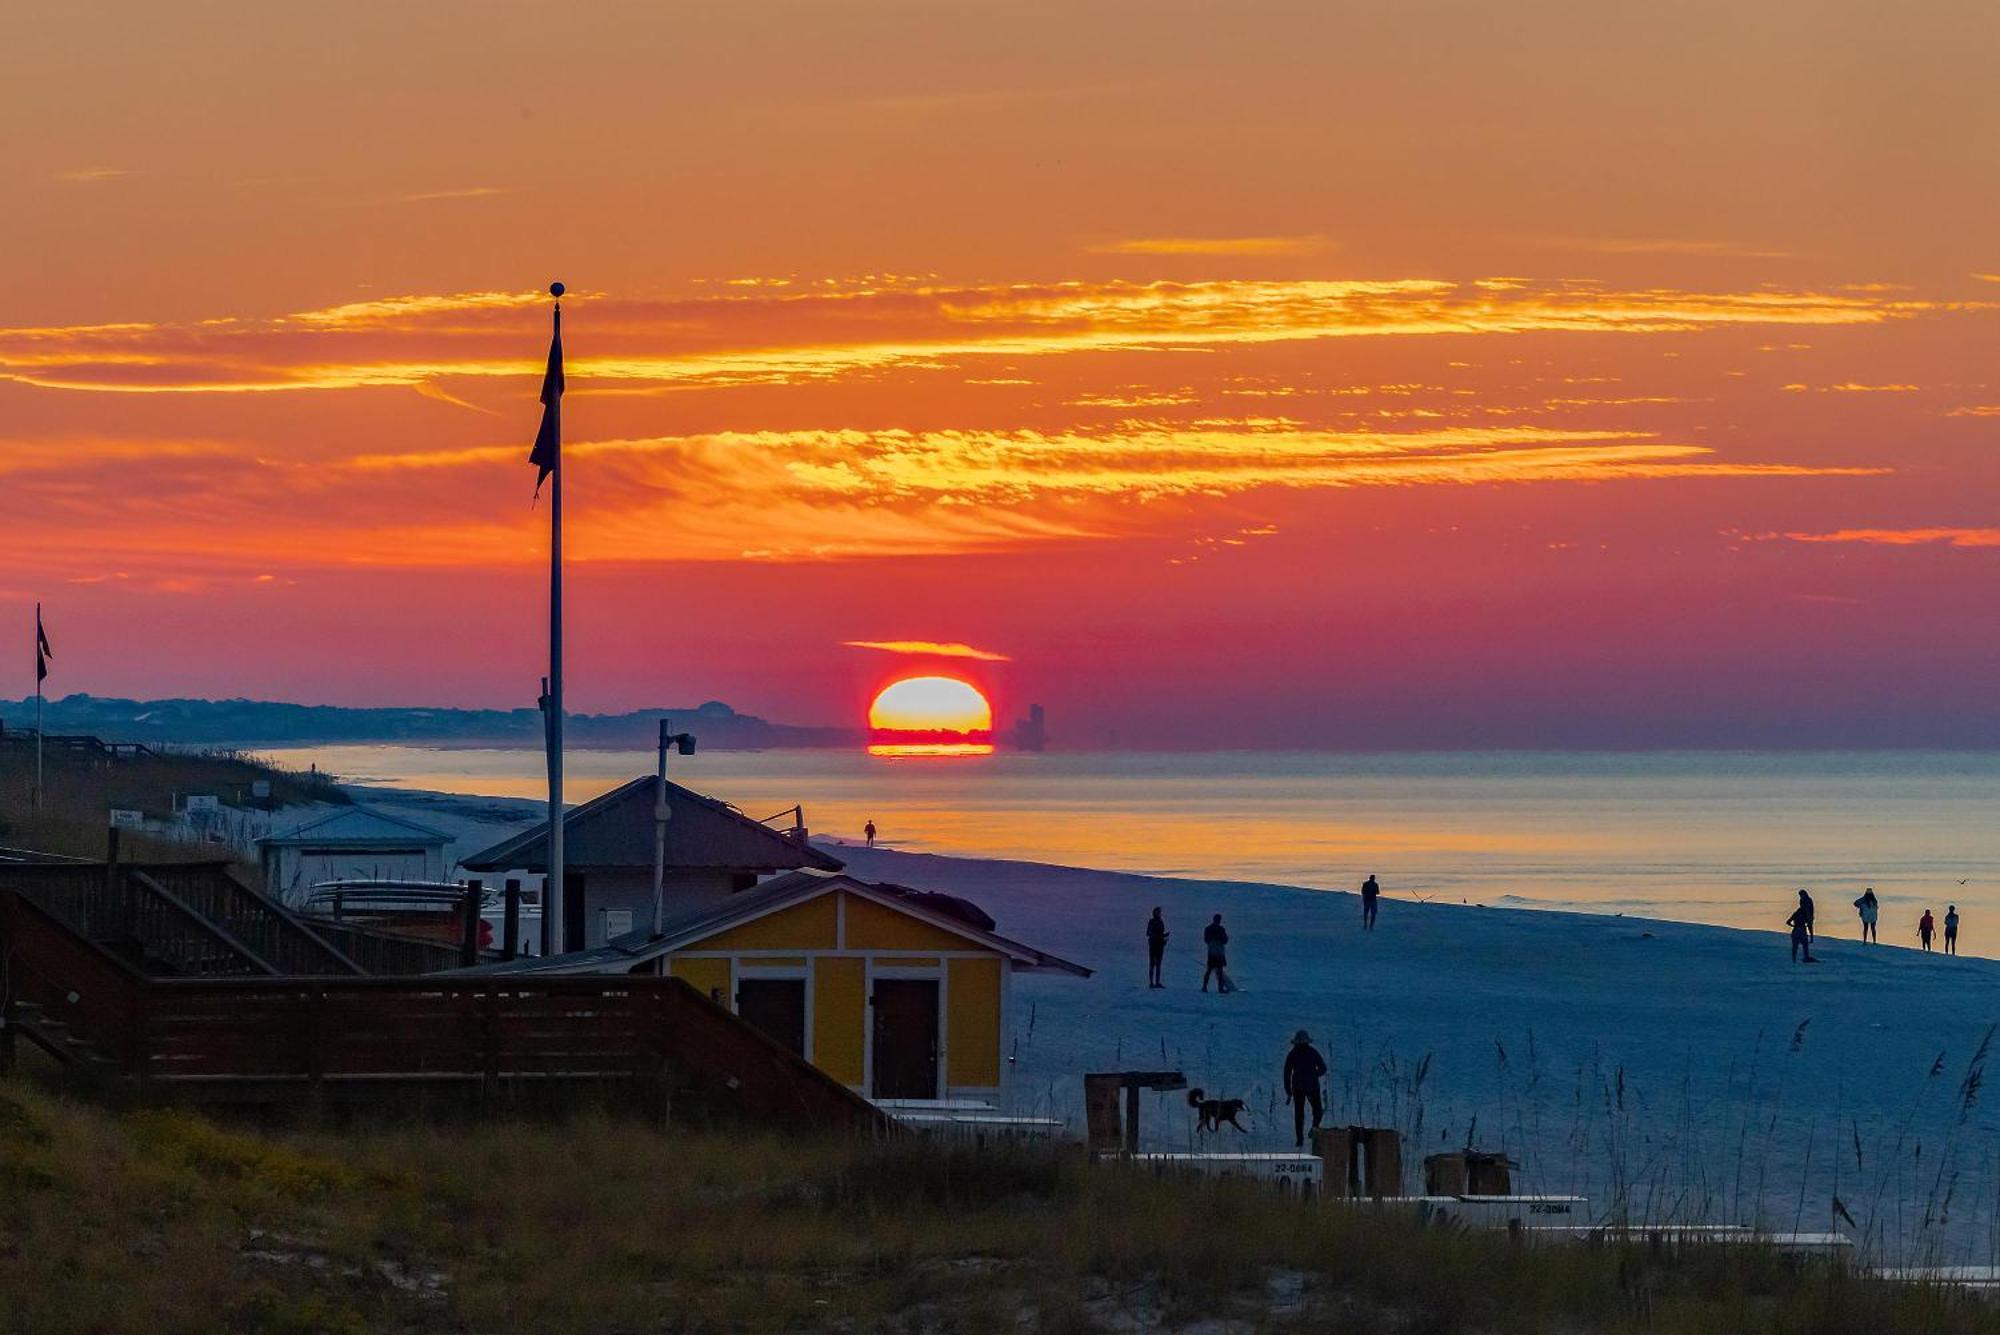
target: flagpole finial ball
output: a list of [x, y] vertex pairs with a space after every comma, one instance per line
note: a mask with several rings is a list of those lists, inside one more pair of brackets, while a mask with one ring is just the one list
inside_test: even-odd
[[565, 294], [565, 286], [562, 282], [558, 281], [551, 284], [549, 290], [552, 295], [559, 298]]

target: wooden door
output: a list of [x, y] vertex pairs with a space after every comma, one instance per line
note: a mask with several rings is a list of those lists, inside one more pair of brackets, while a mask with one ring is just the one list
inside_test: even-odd
[[746, 979], [739, 980], [737, 995], [738, 1016], [800, 1057], [805, 1057], [806, 1021], [806, 987], [804, 979]]
[[873, 997], [873, 1096], [878, 1098], [929, 1099], [938, 1097], [940, 1018], [939, 1013], [940, 985], [936, 979], [877, 979]]

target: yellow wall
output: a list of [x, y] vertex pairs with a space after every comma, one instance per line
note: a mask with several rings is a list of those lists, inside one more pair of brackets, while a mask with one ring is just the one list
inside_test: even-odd
[[954, 959], [949, 962], [947, 1033], [948, 1053], [947, 1083], [951, 1086], [996, 1087], [1002, 1083], [1000, 1041], [1002, 1004], [1001, 959], [997, 957], [978, 959]]
[[702, 950], [791, 949], [831, 950], [836, 947], [837, 906], [835, 894], [823, 894], [816, 898], [755, 920], [711, 937], [689, 943], [690, 947]]
[[674, 956], [670, 962], [672, 976], [685, 980], [705, 997], [721, 995], [723, 1005], [733, 1008], [733, 999], [729, 998], [730, 963], [728, 959], [695, 959]]
[[865, 1084], [863, 1035], [866, 1021], [864, 960], [857, 958], [820, 958], [814, 965], [814, 1064], [842, 1083], [858, 1087]]
[[851, 949], [913, 950], [939, 950], [962, 949], [971, 944], [966, 938], [869, 901], [853, 896], [843, 896], [846, 902], [846, 948]]

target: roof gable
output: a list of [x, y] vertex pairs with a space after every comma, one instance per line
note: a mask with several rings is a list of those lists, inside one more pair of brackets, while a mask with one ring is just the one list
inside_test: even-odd
[[260, 845], [347, 844], [358, 846], [419, 843], [443, 845], [451, 841], [449, 834], [371, 806], [356, 804], [325, 813], [284, 831], [262, 837], [257, 841]]
[[[833, 872], [843, 865], [837, 859], [748, 817], [727, 804], [668, 781], [666, 786], [669, 815], [665, 858], [668, 870], [716, 869], [766, 872], [812, 867]], [[643, 776], [568, 811], [564, 818], [565, 865], [570, 868], [621, 868], [650, 870], [654, 861], [656, 776]], [[547, 871], [547, 828], [545, 822], [462, 860], [467, 869], [484, 872], [511, 870]]]

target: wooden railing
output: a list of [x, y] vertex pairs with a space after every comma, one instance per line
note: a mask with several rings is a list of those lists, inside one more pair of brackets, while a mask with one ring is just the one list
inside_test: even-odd
[[363, 972], [358, 965], [272, 901], [237, 880], [226, 864], [161, 864], [146, 867], [143, 874], [198, 915], [238, 940], [279, 975], [349, 975]]
[[370, 976], [410, 976], [434, 973], [462, 967], [461, 947], [434, 939], [385, 931], [379, 928], [309, 916], [304, 921], [309, 928]]
[[16, 1001], [34, 1002], [105, 1056], [128, 1067], [138, 1057], [140, 975], [109, 951], [71, 930], [45, 908], [15, 893], [0, 892], [0, 1003], [10, 1007]]
[[[197, 913], [145, 873], [131, 870], [125, 872], [126, 924], [146, 962], [180, 974], [203, 977], [222, 976], [267, 976], [277, 971], [226, 929]], [[143, 970], [148, 973], [161, 971], [157, 966]]]
[[146, 1087], [199, 1087], [227, 1097], [260, 1100], [323, 1089], [360, 1097], [426, 1083], [476, 1087], [478, 1092], [581, 1083], [649, 1081], [692, 1093], [717, 1110], [794, 1127], [879, 1131], [887, 1125], [878, 1109], [677, 979], [646, 976], [537, 976], [149, 978], [64, 924], [53, 911], [21, 894], [0, 891], [0, 967], [12, 999], [34, 1001]]
[[44, 907], [72, 929], [164, 972], [197, 976], [278, 975], [355, 975], [363, 970], [354, 962], [266, 898], [236, 880], [225, 864], [0, 864], [0, 890], [13, 888]]

